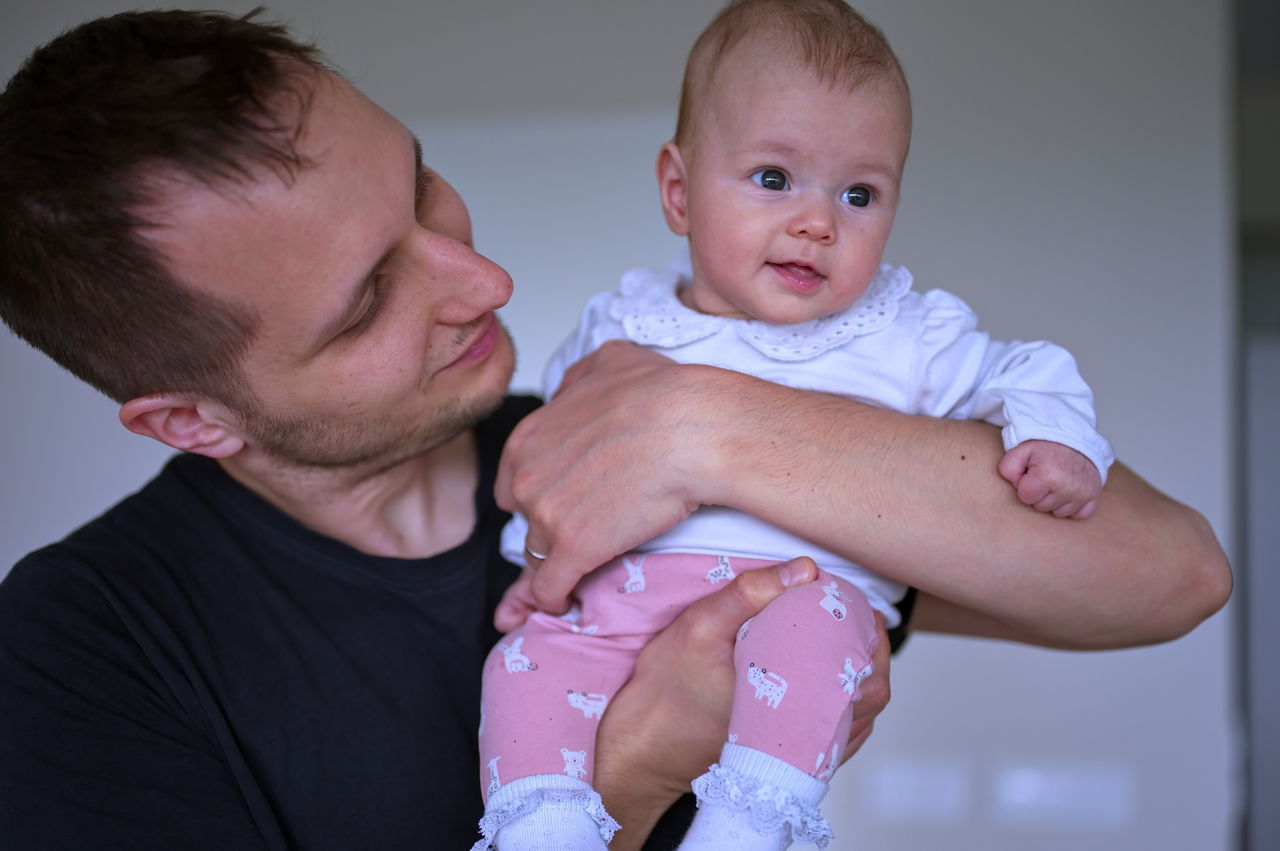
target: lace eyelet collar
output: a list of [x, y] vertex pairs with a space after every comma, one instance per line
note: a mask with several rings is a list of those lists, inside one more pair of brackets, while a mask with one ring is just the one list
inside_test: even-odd
[[866, 294], [846, 310], [808, 322], [791, 325], [776, 325], [755, 320], [740, 320], [702, 314], [685, 307], [677, 296], [677, 289], [686, 278], [676, 265], [666, 270], [634, 269], [623, 275], [619, 294], [609, 305], [609, 316], [621, 323], [627, 338], [639, 344], [661, 348], [676, 348], [711, 336], [730, 325], [742, 340], [767, 357], [781, 361], [802, 361], [814, 358], [861, 336], [879, 331], [889, 325], [897, 315], [900, 301], [911, 289], [912, 277], [906, 269], [883, 263]]

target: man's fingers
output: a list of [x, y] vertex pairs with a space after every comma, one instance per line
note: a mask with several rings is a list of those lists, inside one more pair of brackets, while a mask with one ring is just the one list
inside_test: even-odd
[[561, 614], [568, 609], [569, 595], [581, 577], [590, 570], [590, 566], [582, 570], [576, 570], [562, 557], [558, 558], [554, 552], [548, 554], [544, 561], [531, 564], [535, 569], [530, 588], [531, 594], [539, 609], [550, 614]]
[[712, 640], [734, 635], [743, 622], [759, 613], [765, 606], [790, 588], [812, 581], [817, 578], [817, 566], [809, 557], [799, 557], [772, 567], [746, 571], [735, 578], [728, 586], [694, 603], [687, 610], [699, 635]]
[[875, 720], [874, 716], [854, 720], [849, 740], [841, 755], [841, 764], [848, 761], [862, 746], [868, 739], [872, 733]]
[[533, 609], [519, 601], [511, 600], [504, 600], [495, 608], [494, 625], [499, 632], [508, 633], [523, 625], [533, 611]]
[[885, 626], [883, 615], [876, 611], [875, 616], [879, 642], [871, 658], [872, 673], [858, 684], [856, 697], [853, 703], [853, 721], [848, 742], [842, 756], [842, 762], [851, 758], [865, 742], [871, 733], [874, 720], [890, 701], [890, 668], [891, 646]]
[[858, 684], [858, 697], [855, 703], [855, 715], [860, 718], [865, 717], [869, 719], [873, 718], [888, 705], [891, 696], [890, 691], [889, 677], [884, 669], [888, 664], [887, 658], [883, 663], [878, 660], [873, 661], [873, 667], [881, 666], [877, 673], [882, 675], [874, 675], [867, 678]]
[[550, 544], [530, 520], [528, 524], [525, 540], [524, 553], [526, 564], [530, 569], [537, 570], [548, 560], [552, 548]]
[[[704, 636], [714, 639], [735, 632], [744, 621], [757, 614], [770, 602], [789, 588], [817, 579], [817, 566], [810, 557], [799, 557], [772, 567], [747, 571], [739, 575], [726, 587], [690, 605], [692, 625]], [[551, 551], [545, 561], [533, 563], [535, 571], [530, 584], [530, 592], [539, 609], [552, 614], [562, 614], [568, 607], [570, 594], [580, 579], [591, 569], [591, 565], [576, 565]]]
[[592, 373], [599, 365], [623, 356], [621, 353], [629, 351], [643, 351], [633, 343], [619, 340], [612, 340], [604, 343], [596, 351], [589, 354], [577, 361], [566, 370], [556, 391], [553, 398], [559, 396], [569, 388]]
[[500, 632], [507, 633], [521, 626], [536, 609], [529, 589], [532, 572], [526, 569], [506, 591], [495, 610], [494, 625]]
[[566, 370], [554, 392], [553, 398], [558, 397], [591, 372], [595, 362], [591, 354], [574, 363]]
[[513, 458], [515, 454], [516, 440], [516, 435], [520, 428], [518, 423], [516, 428], [509, 437], [503, 448], [499, 461], [494, 487], [495, 500], [500, 508], [508, 512], [515, 512], [521, 508], [516, 503], [513, 491]]

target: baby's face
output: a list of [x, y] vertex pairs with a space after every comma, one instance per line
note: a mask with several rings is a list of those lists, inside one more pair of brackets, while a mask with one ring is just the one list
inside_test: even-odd
[[687, 150], [684, 203], [694, 276], [692, 287], [681, 294], [687, 305], [701, 312], [787, 324], [809, 321], [845, 309], [865, 293], [878, 269], [897, 208], [902, 170], [909, 141], [909, 109], [904, 95], [889, 84], [870, 83], [852, 91], [826, 85], [807, 67], [757, 55], [748, 47], [727, 58], [717, 74]]

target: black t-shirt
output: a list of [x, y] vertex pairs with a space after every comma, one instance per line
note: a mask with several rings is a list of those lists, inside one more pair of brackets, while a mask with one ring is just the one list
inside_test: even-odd
[[[29, 555], [0, 584], [0, 847], [39, 849], [455, 849], [475, 841], [481, 806], [476, 740], [481, 663], [498, 636], [491, 624], [492, 609], [518, 570], [498, 556], [499, 529], [509, 517], [494, 504], [492, 489], [500, 447], [514, 424], [538, 402], [514, 397], [477, 429], [480, 463], [473, 534], [455, 550], [424, 560], [369, 556], [306, 528], [235, 482], [214, 461], [191, 455], [176, 456], [152, 482], [61, 542]], [[673, 847], [689, 808], [687, 801], [657, 830], [650, 847]]]

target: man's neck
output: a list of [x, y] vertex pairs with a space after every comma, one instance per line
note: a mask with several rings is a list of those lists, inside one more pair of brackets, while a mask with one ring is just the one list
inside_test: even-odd
[[367, 554], [403, 558], [425, 558], [461, 545], [470, 535], [476, 522], [474, 497], [479, 477], [479, 463], [473, 431], [468, 430], [423, 454], [375, 472], [361, 470], [305, 468], [282, 464], [253, 450], [246, 450], [219, 462], [233, 478], [303, 524]]

